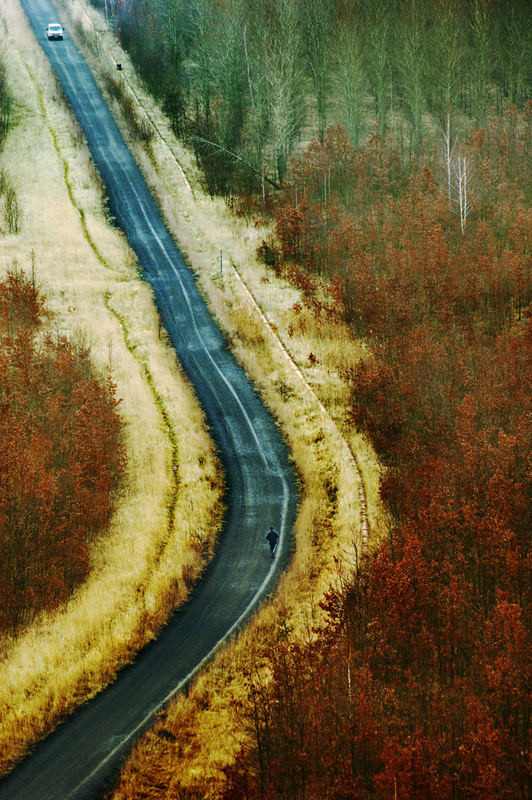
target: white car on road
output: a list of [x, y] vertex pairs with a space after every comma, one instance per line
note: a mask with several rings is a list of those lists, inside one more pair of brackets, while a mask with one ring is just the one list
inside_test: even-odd
[[62, 26], [58, 23], [50, 23], [47, 27], [46, 32], [48, 40], [63, 40], [63, 30]]

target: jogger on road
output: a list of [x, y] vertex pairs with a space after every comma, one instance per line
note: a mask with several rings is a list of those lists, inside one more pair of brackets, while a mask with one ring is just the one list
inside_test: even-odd
[[273, 559], [275, 552], [279, 538], [279, 534], [271, 526], [265, 537], [269, 544], [271, 556]]

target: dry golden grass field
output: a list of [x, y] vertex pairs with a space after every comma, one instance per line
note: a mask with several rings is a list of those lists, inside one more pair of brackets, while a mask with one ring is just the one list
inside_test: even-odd
[[[206, 541], [212, 547], [220, 520], [223, 481], [196, 402], [159, 330], [150, 290], [138, 277], [133, 256], [122, 237], [105, 219], [100, 188], [82, 138], [58, 92], [50, 69], [29, 30], [17, 2], [0, 0], [0, 14], [17, 37], [2, 32], [1, 48], [9, 51], [9, 75], [16, 100], [15, 125], [0, 159], [14, 181], [24, 214], [19, 235], [0, 234], [0, 268], [5, 272], [15, 260], [28, 271], [34, 258], [37, 279], [54, 313], [53, 327], [89, 341], [96, 364], [112, 370], [126, 426], [129, 472], [109, 534], [94, 547], [92, 577], [57, 615], [42, 617], [16, 641], [3, 642], [0, 669], [1, 758], [5, 767], [79, 702], [99, 689], [156, 631], [203, 567], [199, 555]], [[275, 595], [241, 635], [222, 649], [185, 696], [179, 697], [135, 749], [113, 798], [132, 798], [142, 785], [147, 797], [175, 797], [184, 786], [206, 797], [216, 797], [220, 768], [230, 761], [246, 734], [239, 726], [236, 701], [245, 690], [241, 676], [246, 669], [259, 669], [281, 623], [295, 637], [304, 637], [319, 620], [318, 602], [328, 587], [352, 570], [361, 551], [364, 510], [369, 521], [370, 546], [383, 528], [378, 496], [379, 465], [365, 439], [346, 424], [347, 388], [340, 376], [364, 351], [341, 323], [317, 318], [295, 291], [258, 261], [255, 250], [268, 231], [232, 215], [223, 202], [204, 195], [193, 157], [175, 139], [160, 109], [143, 91], [128, 60], [96, 11], [80, 0], [62, 0], [57, 3], [69, 32], [84, 52], [105, 92], [117, 78], [114, 61], [123, 63], [124, 91], [133, 91], [139, 120], [150, 119], [156, 130], [145, 150], [130, 133], [120, 108], [108, 93], [109, 102], [176, 238], [233, 350], [276, 417], [287, 441], [301, 482], [300, 504], [295, 528], [296, 554]], [[166, 509], [171, 492], [177, 492], [176, 516], [182, 521], [169, 541]], [[177, 461], [179, 480], [174, 488], [172, 461]], [[156, 795], [151, 788], [156, 782], [168, 788]], [[223, 276], [219, 269], [219, 251], [223, 253]]]

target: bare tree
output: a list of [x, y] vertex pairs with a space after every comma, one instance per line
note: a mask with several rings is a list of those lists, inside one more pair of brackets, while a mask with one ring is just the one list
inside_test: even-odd
[[363, 17], [368, 43], [367, 53], [368, 71], [371, 81], [371, 89], [375, 99], [375, 109], [379, 127], [380, 137], [385, 138], [388, 128], [392, 83], [392, 73], [390, 57], [391, 24], [393, 17], [390, 11], [392, 3], [388, 0], [375, 0], [375, 2], [367, 5]]
[[446, 174], [447, 182], [447, 195], [449, 204], [451, 203], [452, 191], [452, 175], [453, 157], [455, 142], [452, 142], [451, 127], [451, 121], [450, 110], [447, 115], [446, 127], [444, 135], [445, 155]]
[[472, 168], [471, 159], [464, 148], [456, 147], [456, 142], [452, 148], [448, 164], [448, 184], [449, 198], [452, 210], [459, 217], [461, 233], [464, 234], [467, 226], [467, 222], [472, 206]]
[[487, 0], [473, 0], [473, 9], [470, 24], [471, 43], [470, 50], [470, 62], [468, 67], [471, 78], [471, 86], [472, 114], [480, 125], [484, 121], [489, 91], [489, 82], [493, 75], [494, 59], [493, 39], [491, 30], [493, 22]]
[[161, 38], [165, 44], [165, 71], [164, 108], [171, 120], [173, 128], [178, 135], [183, 135], [185, 131], [186, 102], [189, 90], [189, 78], [187, 68], [187, 62], [192, 36], [193, 9], [190, 3], [185, 0], [160, 0], [162, 4], [160, 15], [163, 36]]
[[262, 16], [262, 9], [250, 4], [250, 13], [242, 32], [249, 97], [249, 123], [247, 127], [247, 145], [250, 152], [250, 160], [256, 165], [256, 169], [261, 175], [261, 183], [263, 196], [265, 192], [265, 181], [269, 181], [264, 174], [265, 168], [264, 163], [266, 147], [270, 130], [270, 117], [268, 93], [268, 84], [263, 67], [262, 37], [260, 33], [263, 21]]
[[403, 105], [411, 126], [411, 139], [414, 149], [418, 149], [421, 145], [423, 132], [422, 125], [422, 114], [425, 106], [424, 99], [425, 93], [424, 89], [426, 81], [425, 40], [426, 21], [425, 16], [425, 5], [419, 0], [410, 0], [401, 22], [396, 32], [396, 58], [400, 79], [400, 88]]
[[[243, 0], [230, 0], [222, 7], [214, 0], [202, 0], [198, 2], [195, 20], [196, 29], [194, 47], [191, 54], [195, 67], [193, 88], [196, 100], [195, 131], [196, 151], [207, 173], [207, 178], [211, 191], [222, 192], [230, 191], [234, 160], [228, 153], [238, 153], [241, 144], [247, 104], [247, 82], [244, 49], [242, 45], [243, 11]], [[216, 146], [213, 150], [204, 144], [208, 141], [214, 142]]]
[[457, 156], [455, 167], [456, 173], [456, 179], [460, 224], [462, 234], [465, 232], [467, 219], [469, 212], [469, 165], [466, 156]]
[[327, 116], [327, 108], [331, 83], [331, 46], [333, 30], [333, 3], [320, 0], [301, 0], [301, 17], [306, 59], [313, 85], [317, 104], [318, 128], [319, 141], [323, 143], [325, 132]]
[[354, 145], [358, 146], [364, 132], [365, 123], [363, 111], [367, 92], [367, 80], [365, 63], [364, 36], [360, 20], [353, 14], [349, 19], [345, 20], [339, 30], [334, 44], [335, 82], [335, 90], [338, 100], [345, 127]]
[[302, 45], [296, 8], [292, 0], [281, 0], [270, 7], [271, 12], [268, 22], [263, 31], [262, 62], [267, 88], [270, 125], [275, 164], [279, 182], [282, 183], [287, 173], [289, 159], [301, 131], [305, 116], [304, 103], [304, 78]]

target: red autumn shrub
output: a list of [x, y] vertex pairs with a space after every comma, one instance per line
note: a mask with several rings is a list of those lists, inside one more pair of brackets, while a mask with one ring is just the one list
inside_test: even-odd
[[44, 300], [20, 273], [12, 273], [0, 286], [0, 308], [5, 310], [0, 319], [0, 604], [0, 630], [14, 630], [29, 620], [41, 609], [54, 607], [65, 600], [90, 570], [89, 544], [107, 526], [113, 509], [113, 492], [124, 469], [124, 453], [121, 441], [121, 427], [112, 381], [96, 376], [91, 363], [89, 350], [70, 343], [65, 339], [48, 337], [39, 341], [34, 335], [44, 310]]

